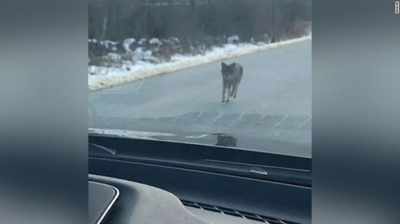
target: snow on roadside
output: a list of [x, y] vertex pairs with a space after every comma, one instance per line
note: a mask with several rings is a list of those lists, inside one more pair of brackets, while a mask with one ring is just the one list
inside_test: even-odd
[[195, 55], [191, 56], [183, 55], [176, 55], [172, 57], [171, 61], [163, 63], [157, 64], [141, 61], [133, 65], [129, 66], [129, 70], [125, 68], [108, 68], [89, 66], [89, 74], [97, 74], [95, 75], [89, 75], [88, 80], [89, 90], [97, 90], [111, 87], [129, 82], [176, 71], [199, 65], [232, 58], [255, 52], [299, 42], [311, 39], [311, 35], [303, 37], [269, 44], [251, 44], [247, 43], [233, 44], [227, 44], [222, 47], [216, 47], [202, 55]]
[[132, 50], [130, 49], [130, 45], [136, 41], [134, 38], [127, 38], [129, 39], [125, 39], [123, 42], [123, 47], [126, 52], [131, 52]]

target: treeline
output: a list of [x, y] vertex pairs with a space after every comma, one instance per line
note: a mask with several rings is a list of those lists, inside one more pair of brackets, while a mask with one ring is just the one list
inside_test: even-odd
[[138, 38], [163, 38], [176, 37], [181, 40], [202, 41], [224, 36], [238, 35], [241, 41], [248, 41], [253, 38], [269, 35], [274, 40], [296, 36], [303, 35], [306, 28], [310, 25], [312, 6], [311, 0], [89, 0], [89, 39], [120, 41], [131, 37]]

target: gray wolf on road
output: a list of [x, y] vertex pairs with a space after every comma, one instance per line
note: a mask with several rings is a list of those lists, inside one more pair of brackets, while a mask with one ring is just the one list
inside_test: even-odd
[[222, 102], [229, 102], [229, 101], [231, 97], [236, 98], [239, 85], [243, 75], [243, 67], [238, 63], [233, 63], [229, 65], [222, 62], [221, 64], [222, 82], [223, 80], [222, 93]]

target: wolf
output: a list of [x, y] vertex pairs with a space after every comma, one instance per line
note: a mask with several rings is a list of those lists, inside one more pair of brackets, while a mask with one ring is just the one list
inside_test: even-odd
[[242, 78], [243, 74], [244, 71], [242, 66], [238, 63], [233, 63], [229, 65], [223, 62], [221, 64], [222, 82], [223, 80], [222, 91], [222, 103], [226, 102], [230, 102], [229, 101], [231, 97], [236, 98], [238, 89], [238, 87]]

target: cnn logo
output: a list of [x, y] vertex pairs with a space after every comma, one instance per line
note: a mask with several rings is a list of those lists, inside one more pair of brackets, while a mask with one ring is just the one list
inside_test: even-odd
[[397, 16], [398, 15], [400, 14], [400, 0], [396, 0], [394, 3], [394, 12]]

